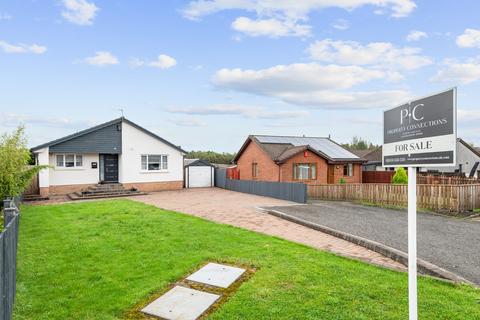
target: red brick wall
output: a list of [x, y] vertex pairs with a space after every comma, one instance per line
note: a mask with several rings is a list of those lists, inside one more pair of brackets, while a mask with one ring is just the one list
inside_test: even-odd
[[[328, 165], [326, 160], [313, 153], [310, 151], [306, 151], [307, 158], [303, 152], [302, 152], [289, 159], [285, 163], [281, 165], [281, 181], [288, 182], [300, 182], [322, 184], [327, 184], [327, 171]], [[317, 171], [316, 180], [293, 180], [293, 165], [296, 163], [315, 163], [317, 167]]]
[[[237, 169], [239, 170], [240, 180], [251, 180], [274, 181], [279, 181], [279, 168], [263, 150], [254, 142], [250, 142], [240, 157], [237, 162]], [[252, 176], [252, 163], [257, 163], [258, 171], [258, 176], [254, 179]]]
[[353, 165], [353, 169], [354, 173], [353, 176], [345, 176], [343, 175], [344, 171], [344, 165], [342, 164], [335, 164], [334, 167], [334, 183], [337, 184], [339, 183], [341, 178], [343, 177], [347, 184], [348, 183], [361, 183], [362, 175], [362, 168], [361, 164], [355, 164]]

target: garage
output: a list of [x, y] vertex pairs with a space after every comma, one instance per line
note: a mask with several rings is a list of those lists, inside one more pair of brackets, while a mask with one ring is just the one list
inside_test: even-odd
[[191, 159], [185, 159], [185, 163], [184, 167], [185, 173], [185, 188], [199, 188], [214, 187], [214, 172], [215, 168], [208, 161], [197, 159], [191, 161]]

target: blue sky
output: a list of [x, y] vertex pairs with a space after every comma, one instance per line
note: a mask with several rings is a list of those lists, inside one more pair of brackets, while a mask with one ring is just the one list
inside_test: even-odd
[[454, 86], [458, 86], [459, 136], [480, 146], [480, 19], [480, 3], [476, 1], [362, 0], [312, 0], [298, 1], [244, 0], [180, 1], [30, 0], [16, 1], [0, 0], [0, 132], [10, 131], [20, 123], [24, 123], [32, 146], [120, 116], [119, 108], [123, 108], [126, 117], [188, 150], [237, 151], [248, 134], [332, 136], [337, 142], [348, 142], [355, 135], [377, 143], [381, 142], [382, 110], [417, 96], [422, 96]]

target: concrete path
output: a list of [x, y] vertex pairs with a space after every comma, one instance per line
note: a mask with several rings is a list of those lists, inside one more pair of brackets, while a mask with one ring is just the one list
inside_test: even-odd
[[[299, 218], [334, 229], [375, 241], [405, 252], [408, 252], [407, 237], [407, 216], [406, 211], [392, 210], [343, 202], [318, 201], [304, 206], [291, 206], [275, 207], [274, 209]], [[456, 274], [480, 286], [480, 222], [471, 220], [463, 220], [424, 213], [419, 213], [417, 219], [418, 257]]]
[[258, 207], [270, 206], [297, 207], [294, 203], [281, 200], [225, 190], [217, 188], [208, 188], [204, 189], [189, 189], [152, 193], [148, 195], [131, 197], [131, 200], [139, 201], [162, 208], [198, 216], [213, 221], [231, 225], [266, 234], [280, 237], [292, 241], [357, 259], [370, 263], [386, 267], [406, 271], [405, 267], [401, 264], [372, 251], [344, 240], [326, 234], [270, 215], [261, 211]]

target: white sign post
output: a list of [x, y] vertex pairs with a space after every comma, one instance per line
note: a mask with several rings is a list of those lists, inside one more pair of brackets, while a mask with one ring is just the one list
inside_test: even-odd
[[408, 251], [409, 307], [409, 319], [414, 320], [418, 319], [417, 302], [417, 235], [416, 224], [417, 207], [416, 182], [417, 168], [424, 167], [456, 166], [456, 87], [443, 92], [409, 102], [388, 110], [384, 111], [384, 139], [382, 151], [383, 167], [408, 167]]

